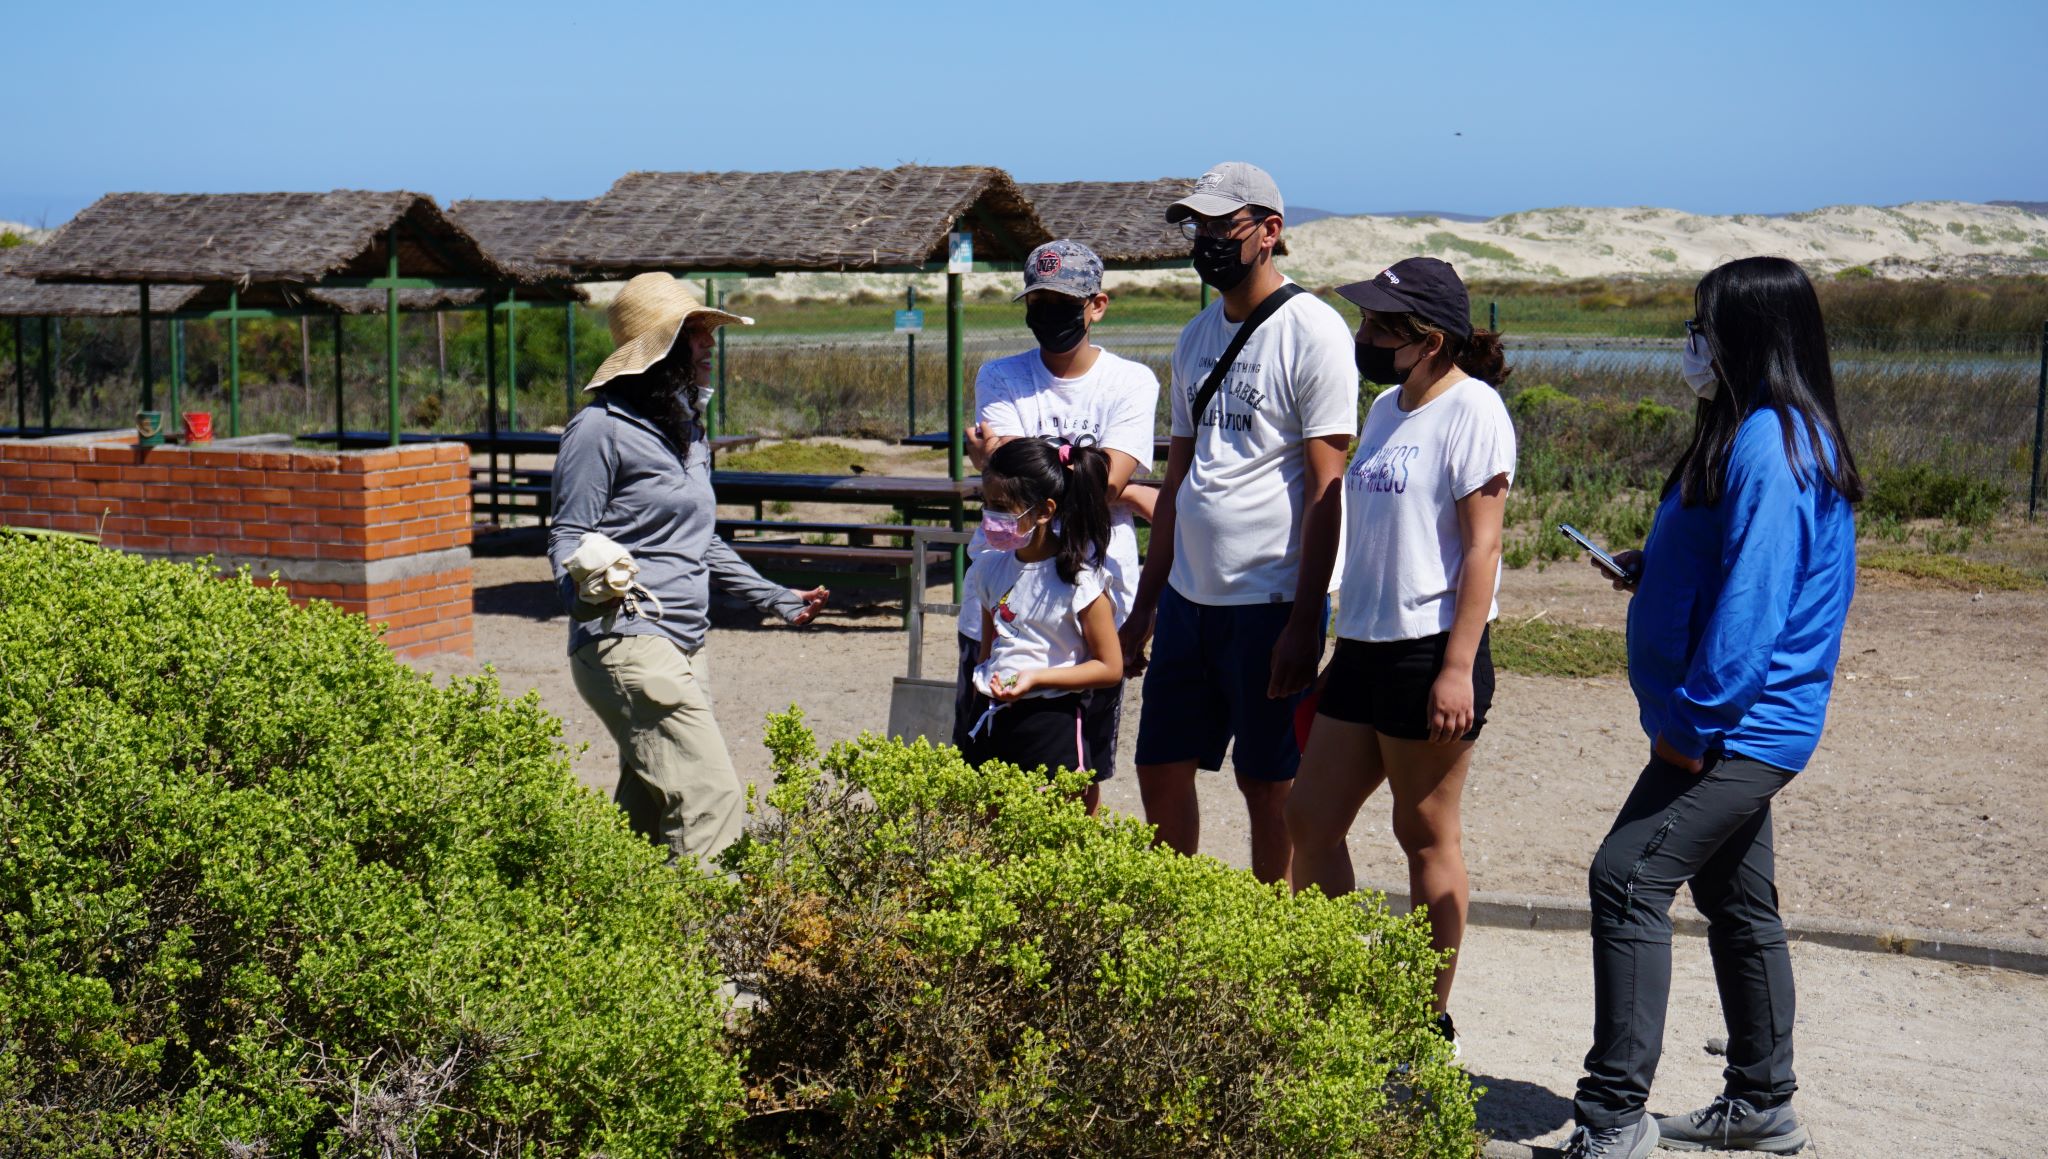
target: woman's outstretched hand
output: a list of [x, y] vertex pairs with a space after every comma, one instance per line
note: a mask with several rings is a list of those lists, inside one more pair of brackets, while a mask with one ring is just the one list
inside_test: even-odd
[[1634, 593], [1641, 575], [1643, 552], [1631, 549], [1613, 554], [1613, 559], [1629, 572], [1631, 578], [1625, 580], [1615, 578], [1595, 560], [1588, 563], [1603, 577], [1610, 580], [1615, 590], [1624, 593]]
[[807, 591], [795, 589], [791, 589], [792, 593], [805, 602], [805, 608], [789, 621], [792, 626], [803, 626], [815, 619], [819, 611], [829, 601], [830, 591], [825, 587], [821, 586]]

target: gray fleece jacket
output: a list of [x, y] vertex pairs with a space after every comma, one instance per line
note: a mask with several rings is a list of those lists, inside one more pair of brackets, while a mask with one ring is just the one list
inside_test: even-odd
[[[803, 610], [804, 602], [787, 588], [765, 579], [714, 533], [716, 511], [708, 446], [701, 438], [692, 441], [685, 456], [651, 422], [620, 401], [602, 397], [573, 415], [562, 436], [553, 482], [553, 520], [548, 539], [548, 555], [565, 608], [570, 612], [569, 653], [604, 636], [663, 634], [691, 653], [704, 644], [712, 583], [790, 621]], [[591, 606], [579, 604], [565, 565], [587, 531], [598, 531], [621, 544], [639, 565], [638, 580], [661, 602], [662, 618], [628, 616], [579, 619]]]

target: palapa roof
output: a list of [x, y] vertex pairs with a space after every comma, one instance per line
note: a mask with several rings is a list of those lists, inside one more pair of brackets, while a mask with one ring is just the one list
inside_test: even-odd
[[[1167, 207], [1194, 191], [1194, 178], [1163, 178], [1146, 181], [1083, 181], [1052, 183], [1019, 183], [1054, 236], [1071, 239], [1088, 246], [1109, 266], [1189, 262], [1191, 246], [1178, 226], [1164, 220]], [[1276, 253], [1287, 253], [1284, 233]]]
[[[133, 286], [112, 286], [40, 283], [15, 273], [14, 268], [34, 246], [0, 250], [0, 317], [119, 317], [140, 315], [139, 291]], [[185, 307], [198, 293], [199, 287], [187, 285], [151, 285], [151, 313], [174, 311]]]
[[561, 236], [588, 209], [589, 201], [467, 199], [453, 202], [447, 207], [447, 214], [500, 262], [521, 268], [536, 278], [566, 280], [572, 275], [567, 267], [540, 259], [541, 248]]
[[297, 290], [331, 277], [379, 277], [387, 273], [386, 232], [396, 225], [401, 276], [471, 278], [510, 283], [531, 283], [533, 277], [495, 259], [423, 194], [408, 192], [335, 191], [326, 193], [187, 194], [122, 193], [105, 195], [68, 222], [17, 267], [19, 273], [46, 281], [102, 283], [197, 283], [240, 288], [245, 305], [288, 303]]
[[1033, 247], [1052, 237], [1010, 176], [996, 168], [903, 166], [898, 168], [771, 172], [633, 172], [620, 179], [553, 243], [542, 248], [541, 256], [590, 274], [615, 278], [648, 271], [845, 271], [920, 268], [946, 261], [947, 234], [957, 223], [972, 230], [977, 261], [1021, 261]]

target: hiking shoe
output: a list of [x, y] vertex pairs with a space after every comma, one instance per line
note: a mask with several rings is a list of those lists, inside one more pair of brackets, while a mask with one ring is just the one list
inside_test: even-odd
[[1750, 1151], [1773, 1154], [1794, 1154], [1809, 1142], [1808, 1135], [1789, 1103], [1762, 1111], [1743, 1100], [1717, 1096], [1707, 1107], [1689, 1114], [1658, 1117], [1662, 1146], [1667, 1149], [1699, 1151], [1703, 1150]]
[[1446, 1012], [1438, 1015], [1432, 1024], [1437, 1033], [1450, 1044], [1453, 1062], [1458, 1061], [1461, 1054], [1457, 1033], [1451, 1016]]
[[1637, 1123], [1595, 1131], [1582, 1125], [1575, 1128], [1565, 1145], [1562, 1159], [1647, 1159], [1658, 1146], [1659, 1134], [1657, 1119], [1645, 1114]]

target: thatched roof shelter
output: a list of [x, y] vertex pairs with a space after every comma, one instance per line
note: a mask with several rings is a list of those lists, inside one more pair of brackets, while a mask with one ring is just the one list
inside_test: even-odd
[[396, 227], [400, 276], [472, 279], [527, 285], [538, 279], [493, 257], [424, 195], [410, 192], [335, 191], [327, 193], [196, 194], [111, 193], [90, 205], [20, 263], [16, 272], [45, 281], [127, 284], [197, 283], [237, 287], [244, 305], [293, 305], [299, 291], [330, 278], [376, 278], [388, 273], [387, 236]]
[[996, 168], [903, 166], [898, 168], [776, 172], [634, 172], [620, 179], [540, 255], [589, 275], [620, 278], [643, 272], [911, 271], [946, 262], [947, 233], [957, 226], [973, 230], [976, 261], [1021, 261], [1034, 246], [1052, 237], [1016, 184]]
[[585, 201], [467, 199], [450, 203], [446, 213], [500, 262], [524, 270], [537, 279], [569, 280], [573, 273], [567, 267], [541, 259], [541, 249], [558, 238], [584, 214], [591, 202]]
[[[133, 287], [40, 283], [16, 273], [14, 268], [34, 247], [20, 247], [0, 251], [0, 317], [121, 317], [139, 315], [139, 295]], [[152, 308], [173, 311], [184, 308], [199, 292], [199, 287], [187, 285], [152, 286]]]
[[[1019, 183], [1019, 187], [1055, 236], [1079, 241], [1094, 250], [1107, 266], [1186, 265], [1192, 248], [1178, 226], [1165, 222], [1166, 207], [1193, 192], [1194, 178], [1162, 178], [1148, 181], [1084, 181], [1053, 183]], [[1277, 253], [1286, 254], [1284, 235]]]

